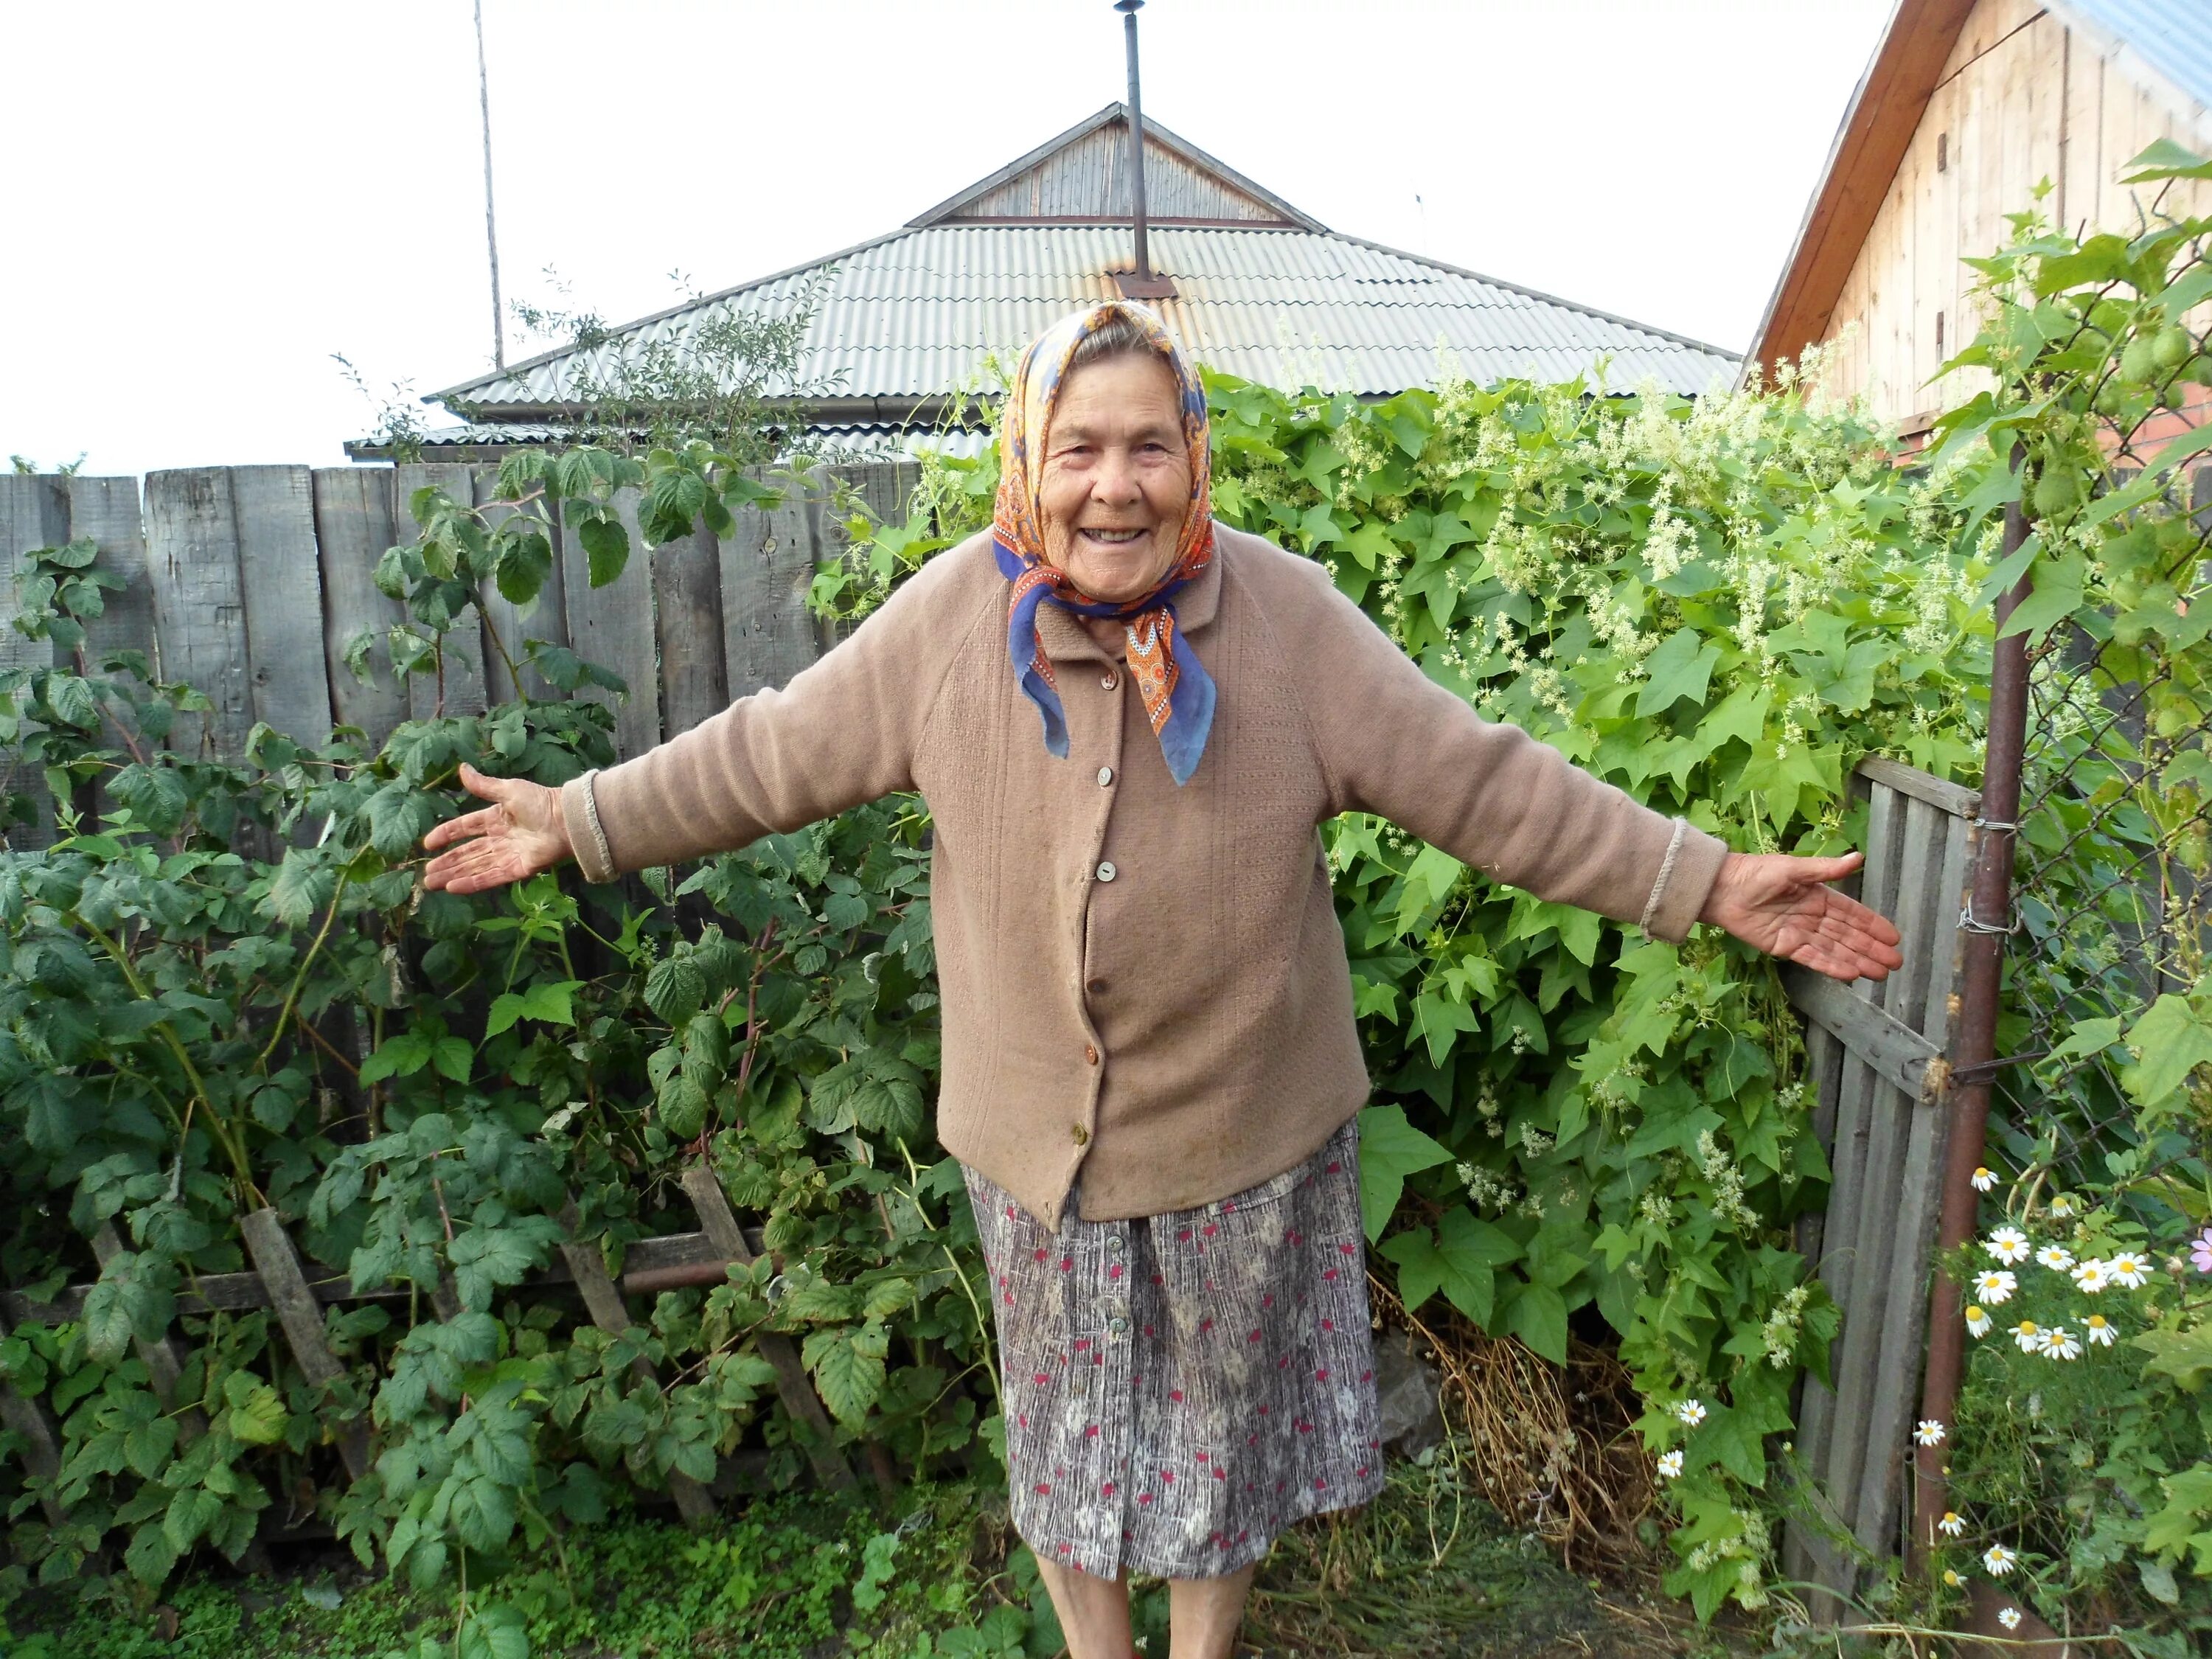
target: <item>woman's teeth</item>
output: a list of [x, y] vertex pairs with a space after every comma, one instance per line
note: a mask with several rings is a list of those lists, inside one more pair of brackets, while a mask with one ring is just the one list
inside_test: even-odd
[[1146, 532], [1140, 530], [1114, 530], [1086, 529], [1082, 532], [1089, 538], [1113, 544], [1119, 544], [1141, 538]]

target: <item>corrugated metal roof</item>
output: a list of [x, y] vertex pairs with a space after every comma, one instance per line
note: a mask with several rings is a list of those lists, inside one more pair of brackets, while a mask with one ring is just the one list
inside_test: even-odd
[[2212, 6], [2204, 0], [2062, 0], [2060, 15], [2074, 14], [2086, 27], [2104, 32], [2118, 45], [2133, 49], [2148, 66], [2203, 109], [2212, 110]]
[[[823, 449], [864, 458], [917, 457], [927, 451], [969, 459], [982, 453], [994, 441], [992, 434], [980, 430], [937, 431], [927, 426], [891, 422], [817, 422], [807, 426], [811, 453]], [[568, 440], [572, 429], [532, 421], [463, 422], [426, 429], [415, 439], [423, 460], [436, 461], [487, 459], [508, 449]], [[391, 447], [361, 439], [344, 445], [349, 458], [359, 461], [394, 459]]]
[[[1157, 306], [1194, 359], [1218, 370], [1268, 384], [1305, 384], [1376, 396], [1437, 381], [1445, 362], [1481, 383], [1516, 376], [1567, 380], [1609, 358], [1608, 383], [1622, 388], [1650, 375], [1671, 390], [1696, 394], [1734, 376], [1739, 359], [1723, 349], [1446, 264], [1333, 233], [1261, 228], [1157, 226], [1150, 233], [1154, 266], [1174, 279], [1178, 295]], [[976, 377], [988, 353], [1010, 360], [1035, 336], [1074, 307], [1115, 296], [1110, 272], [1131, 264], [1127, 225], [937, 225], [901, 232], [634, 324], [589, 351], [554, 353], [434, 395], [495, 421], [504, 408], [521, 418], [569, 401], [579, 362], [605, 368], [624, 344], [678, 337], [701, 318], [729, 307], [790, 315], [811, 280], [830, 271], [805, 342], [805, 378], [836, 386], [832, 397], [908, 400], [935, 397]]]

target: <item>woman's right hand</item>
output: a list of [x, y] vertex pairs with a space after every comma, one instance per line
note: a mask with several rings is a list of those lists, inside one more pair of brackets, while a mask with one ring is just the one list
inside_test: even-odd
[[459, 780], [471, 793], [495, 805], [435, 825], [422, 840], [424, 850], [440, 854], [425, 866], [422, 879], [425, 889], [469, 894], [523, 880], [574, 856], [556, 789], [523, 780], [493, 778], [465, 763], [459, 769]]

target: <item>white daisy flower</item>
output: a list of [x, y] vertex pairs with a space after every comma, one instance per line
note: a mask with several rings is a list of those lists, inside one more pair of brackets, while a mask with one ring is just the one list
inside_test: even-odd
[[1955, 1538], [1963, 1534], [1965, 1525], [1963, 1519], [1956, 1511], [1947, 1511], [1937, 1523], [1937, 1529], [1948, 1536]]
[[2029, 1353], [2039, 1352], [2045, 1340], [2044, 1332], [2031, 1321], [2023, 1321], [2011, 1330], [2021, 1352]]
[[1976, 1191], [1986, 1193], [1993, 1189], [1996, 1183], [1996, 1177], [1988, 1167], [1978, 1166], [1972, 1175], [1972, 1183]]
[[2008, 1631], [2016, 1629], [2021, 1622], [2022, 1616], [2015, 1607], [2007, 1606], [2000, 1610], [1997, 1616], [1999, 1621]]
[[2083, 1258], [2073, 1267], [2071, 1275], [2079, 1288], [2086, 1293], [2094, 1294], [2100, 1293], [2107, 1285], [2110, 1278], [2108, 1264], [2100, 1258]]
[[1672, 1480], [1679, 1477], [1683, 1472], [1685, 1462], [1685, 1453], [1678, 1449], [1665, 1452], [1658, 1457], [1656, 1465], [1659, 1474], [1664, 1479]]
[[1966, 1322], [1970, 1334], [1978, 1339], [1987, 1335], [1993, 1326], [1993, 1322], [1987, 1313], [1978, 1305], [1969, 1305], [1965, 1311]]
[[2054, 1218], [2067, 1218], [2076, 1213], [2076, 1204], [2068, 1194], [2056, 1194], [2051, 1198], [2048, 1207], [2048, 1213]]
[[2101, 1315], [2089, 1314], [2083, 1318], [2086, 1340], [2093, 1345], [2109, 1346], [2113, 1345], [2117, 1334], [2115, 1328]]
[[1946, 1585], [1952, 1588], [1960, 1588], [1965, 1581], [1955, 1570], [1948, 1568], [1944, 1570], [1942, 1577]]
[[2018, 1557], [2002, 1544], [1994, 1544], [1987, 1550], [1983, 1558], [1983, 1565], [1994, 1576], [2002, 1577], [2008, 1573], [2016, 1564]]
[[2000, 1305], [2009, 1298], [2018, 1285], [2015, 1275], [2003, 1269], [1985, 1270], [1976, 1278], [1975, 1291], [1979, 1301], [1990, 1306]]
[[1697, 1399], [1689, 1399], [1680, 1403], [1674, 1409], [1674, 1413], [1680, 1421], [1694, 1428], [1704, 1420], [1708, 1414], [1705, 1407]]
[[2053, 1244], [2045, 1247], [2036, 1254], [2036, 1261], [2046, 1268], [2058, 1272], [2065, 1272], [2073, 1267], [2075, 1259], [2062, 1246]]
[[1916, 1426], [1915, 1437], [1919, 1445], [1931, 1447], [1941, 1443], [1945, 1437], [1945, 1428], [1943, 1423], [1935, 1419], [1920, 1419]]
[[2011, 1265], [2025, 1261], [2032, 1252], [2027, 1237], [2016, 1227], [2005, 1226], [1996, 1229], [1984, 1243], [1984, 1249], [2002, 1264]]
[[2041, 1350], [2053, 1360], [2071, 1360], [2078, 1358], [2082, 1351], [2081, 1342], [2062, 1326], [2052, 1328], [2045, 1336]]
[[2112, 1281], [2130, 1289], [2141, 1287], [2147, 1280], [2151, 1271], [2146, 1258], [2134, 1252], [2121, 1251], [2105, 1261], [2106, 1274]]

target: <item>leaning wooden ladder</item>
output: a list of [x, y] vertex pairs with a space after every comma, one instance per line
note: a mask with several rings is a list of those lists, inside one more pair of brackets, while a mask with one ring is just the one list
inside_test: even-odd
[[1852, 793], [1869, 805], [1866, 854], [1856, 895], [1899, 927], [1905, 965], [1885, 981], [1842, 984], [1797, 967], [1784, 970], [1789, 997], [1808, 1020], [1808, 1052], [1817, 1094], [1813, 1122], [1834, 1172], [1827, 1212], [1800, 1222], [1797, 1243], [1844, 1315], [1830, 1357], [1832, 1389], [1809, 1374], [1804, 1380], [1796, 1443], [1802, 1509], [1786, 1528], [1783, 1564], [1788, 1577], [1820, 1587], [1808, 1600], [1816, 1616], [1834, 1622], [1859, 1588], [1863, 1562], [1899, 1555], [1911, 1504], [1905, 1484], [1921, 1371], [1948, 1123], [1949, 1052], [1959, 1008], [1960, 922], [1977, 833], [1979, 793], [1885, 759], [1867, 759], [1855, 771]]

